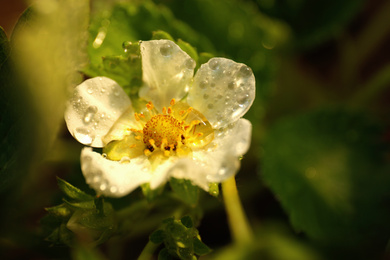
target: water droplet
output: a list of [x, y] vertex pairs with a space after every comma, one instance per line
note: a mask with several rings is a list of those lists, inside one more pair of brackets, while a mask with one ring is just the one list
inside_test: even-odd
[[126, 41], [122, 43], [122, 48], [123, 48], [126, 53], [130, 47], [131, 49], [132, 43], [133, 42], [127, 41]]
[[130, 163], [130, 158], [126, 156], [124, 157], [122, 157], [120, 161], [121, 164], [126, 164]]
[[217, 99], [221, 99], [223, 96], [219, 94], [218, 96], [217, 94]]
[[103, 93], [107, 90], [103, 87], [102, 86], [101, 93]]
[[78, 127], [80, 128], [76, 128], [74, 135], [77, 140], [81, 143], [86, 145], [90, 145], [93, 141], [95, 137], [96, 136], [87, 129], [82, 127]]
[[214, 105], [213, 107], [213, 104], [208, 104], [207, 107], [209, 109], [213, 109]]
[[103, 158], [107, 158], [107, 154], [105, 153], [103, 153], [102, 156]]
[[99, 183], [101, 180], [101, 176], [94, 176], [92, 180], [93, 183]]
[[110, 192], [112, 193], [116, 193], [118, 190], [119, 189], [115, 186], [111, 186], [113, 187], [110, 187]]
[[228, 88], [231, 90], [235, 89], [236, 85], [237, 84], [233, 81], [228, 83]]
[[98, 110], [96, 106], [89, 106], [86, 111], [84, 117], [84, 122], [85, 124], [89, 124], [93, 119], [93, 118], [95, 115], [97, 111]]
[[201, 81], [199, 84], [199, 86], [201, 89], [205, 89], [207, 86], [209, 82], [206, 80]]
[[115, 89], [113, 93], [114, 93], [115, 96], [119, 96], [120, 93], [118, 89]]
[[222, 167], [218, 170], [218, 174], [221, 176], [226, 174], [228, 169], [225, 163], [224, 163], [220, 166]]
[[185, 67], [188, 69], [194, 69], [196, 65], [196, 63], [192, 58], [188, 58], [190, 59], [187, 59], [185, 63]]
[[219, 64], [218, 60], [214, 59], [212, 60], [208, 63], [210, 68], [210, 69], [215, 70], [217, 70], [219, 68]]
[[168, 43], [164, 44], [161, 48], [160, 46], [160, 51], [161, 55], [168, 57], [168, 56], [172, 55], [173, 50], [173, 46], [172, 48], [171, 44]]
[[104, 181], [100, 184], [99, 188], [101, 191], [105, 191], [107, 188], [107, 183], [108, 182]]
[[237, 102], [241, 105], [242, 105], [248, 102], [249, 98], [249, 94], [244, 94], [240, 95], [237, 99]]
[[208, 99], [209, 97], [209, 95], [208, 94], [204, 94], [203, 97], [204, 99]]
[[239, 71], [242, 76], [245, 77], [250, 77], [253, 73], [251, 69], [252, 68], [247, 67], [249, 66], [243, 65], [242, 65]]
[[88, 93], [91, 94], [93, 93], [93, 87], [91, 86], [89, 86], [87, 90]]

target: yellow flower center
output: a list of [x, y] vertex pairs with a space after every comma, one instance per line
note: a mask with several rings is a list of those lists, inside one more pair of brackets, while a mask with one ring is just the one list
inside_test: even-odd
[[152, 117], [145, 125], [143, 129], [143, 140], [146, 145], [150, 148], [150, 139], [158, 147], [164, 146], [162, 148], [166, 150], [170, 150], [171, 149], [175, 150], [179, 142], [181, 142], [185, 138], [184, 136], [185, 132], [183, 127], [183, 123], [169, 115], [163, 115], [159, 114]]
[[122, 140], [116, 140], [108, 143], [104, 148], [103, 152], [107, 154], [107, 158], [111, 160], [121, 160], [125, 157], [131, 159], [139, 156], [143, 154], [149, 157], [150, 161], [162, 157], [177, 156], [181, 157], [190, 155], [194, 149], [198, 149], [203, 147], [210, 143], [214, 138], [214, 130], [208, 121], [202, 114], [185, 103], [176, 101], [172, 99], [168, 108], [164, 107], [162, 113], [158, 113], [151, 102], [146, 105], [147, 111], [142, 113], [134, 113], [135, 120], [139, 122], [143, 129], [125, 129], [129, 134], [125, 136]]

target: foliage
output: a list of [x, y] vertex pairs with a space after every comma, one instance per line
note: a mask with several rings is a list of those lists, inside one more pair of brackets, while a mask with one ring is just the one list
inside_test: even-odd
[[[0, 172], [1, 216], [0, 255], [2, 259], [22, 258], [51, 259], [134, 259], [151, 249], [150, 256], [159, 259], [348, 259], [386, 259], [389, 255], [387, 243], [389, 238], [389, 141], [389, 55], [387, 50], [390, 28], [387, 21], [390, 5], [387, 1], [354, 1], [190, 0], [148, 0], [144, 1], [64, 0], [54, 1], [42, 0], [35, 3], [22, 14], [10, 38], [0, 29]], [[174, 41], [200, 65], [215, 56], [227, 57], [249, 65], [256, 76], [257, 88], [255, 103], [247, 115], [253, 126], [251, 149], [241, 161], [241, 171], [237, 174], [238, 189], [254, 231], [251, 243], [234, 243], [228, 232], [227, 217], [223, 209], [223, 197], [216, 183], [211, 184], [209, 195], [187, 180], [171, 178], [166, 186], [153, 190], [146, 184], [126, 197], [112, 200], [91, 194], [80, 172], [80, 147], [65, 131], [63, 116], [65, 103], [73, 87], [87, 77], [106, 76], [117, 81], [134, 101], [143, 81], [139, 42], [152, 39], [169, 39]]]

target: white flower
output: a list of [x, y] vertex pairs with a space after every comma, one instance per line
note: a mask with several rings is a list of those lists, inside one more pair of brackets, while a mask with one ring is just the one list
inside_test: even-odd
[[195, 61], [174, 43], [167, 40], [141, 42], [141, 48], [143, 79], [144, 84], [139, 91], [140, 98], [145, 101], [141, 109], [135, 110], [129, 98], [116, 82], [106, 77], [98, 77], [86, 80], [74, 89], [73, 97], [69, 100], [65, 113], [65, 118], [69, 131], [79, 142], [92, 147], [103, 147], [103, 155], [94, 151], [89, 146], [81, 151], [81, 168], [88, 184], [99, 194], [112, 197], [120, 197], [129, 193], [144, 183], [149, 183], [152, 190], [166, 182], [171, 177], [187, 179], [207, 191], [210, 183], [223, 181], [236, 173], [240, 165], [239, 157], [246, 153], [250, 145], [251, 125], [249, 121], [241, 118], [252, 105], [255, 95], [255, 80], [251, 69], [245, 65], [223, 58], [213, 58], [201, 66], [193, 78]]

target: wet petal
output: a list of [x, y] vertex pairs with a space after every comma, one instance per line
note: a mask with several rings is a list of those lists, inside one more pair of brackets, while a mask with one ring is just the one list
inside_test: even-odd
[[231, 60], [223, 58], [213, 58], [201, 66], [195, 75], [193, 85], [189, 91], [187, 100], [188, 104], [200, 111], [210, 122], [214, 128], [219, 128], [236, 121], [246, 113], [252, 104], [255, 97], [255, 79], [252, 70], [244, 64], [235, 62]]
[[96, 77], [85, 81], [76, 87], [74, 90], [72, 98], [68, 101], [65, 113], [65, 120], [69, 131], [80, 143], [94, 147], [102, 147], [103, 145], [102, 137], [104, 137], [117, 119], [121, 116], [123, 112], [131, 106], [131, 101], [121, 87], [114, 81], [105, 77]]
[[111, 197], [121, 197], [128, 194], [142, 184], [150, 181], [151, 177], [150, 170], [150, 164], [146, 157], [140, 157], [132, 159], [125, 159], [120, 162], [116, 161], [112, 161], [105, 158], [100, 154], [92, 151], [92, 148], [83, 148], [81, 155], [81, 168], [86, 181], [89, 185], [92, 188], [100, 195]]
[[195, 161], [199, 166], [204, 168], [206, 173], [206, 179], [210, 182], [222, 182], [237, 172], [240, 166], [239, 158], [246, 153], [250, 145], [252, 125], [247, 119], [239, 119], [232, 129], [227, 128], [225, 132], [217, 134], [213, 142], [209, 146], [207, 150], [202, 150], [194, 152], [193, 155]]
[[135, 120], [134, 115], [134, 111], [132, 107], [128, 107], [126, 111], [117, 119], [106, 135], [102, 138], [104, 145], [106, 145], [110, 142], [114, 140], [121, 140], [127, 135], [131, 134], [131, 133], [130, 129], [134, 129], [141, 130], [143, 127], [140, 123]]
[[183, 51], [174, 43], [168, 40], [155, 40], [151, 41], [146, 41], [141, 43], [142, 66], [143, 74], [143, 80], [145, 85], [141, 88], [139, 93], [140, 97], [152, 102], [160, 112], [163, 106], [169, 106], [169, 102], [173, 98], [180, 100], [187, 92], [192, 79], [195, 66], [195, 62], [188, 54]]
[[178, 160], [176, 164], [170, 169], [170, 176], [179, 179], [184, 179], [191, 180], [193, 184], [207, 191], [209, 188], [207, 176], [207, 173], [210, 168], [200, 162], [195, 161], [189, 158], [184, 158], [179, 160]]

